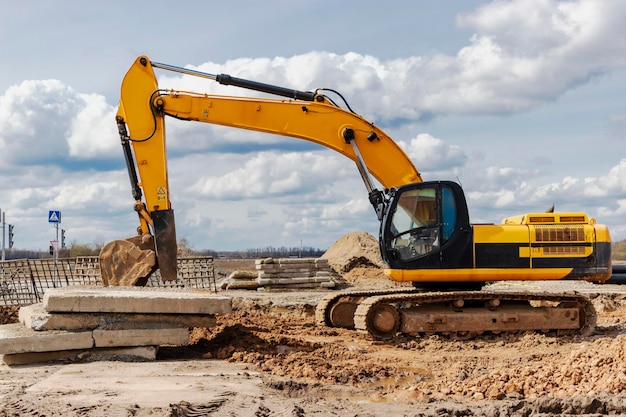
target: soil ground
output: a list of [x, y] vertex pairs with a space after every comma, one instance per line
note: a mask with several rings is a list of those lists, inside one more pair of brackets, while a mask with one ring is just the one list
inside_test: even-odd
[[[489, 416], [626, 415], [626, 286], [570, 282], [566, 283], [532, 283], [536, 287], [557, 291], [577, 290], [591, 297], [598, 312], [598, 324], [592, 334], [563, 336], [535, 333], [488, 335], [469, 341], [452, 340], [442, 336], [428, 336], [418, 339], [403, 338], [392, 342], [377, 342], [360, 333], [348, 330], [321, 328], [314, 325], [314, 309], [317, 302], [327, 291], [280, 292], [238, 291], [222, 292], [233, 296], [234, 313], [218, 317], [218, 326], [211, 329], [193, 329], [191, 345], [184, 347], [162, 347], [157, 362], [134, 363], [106, 362], [37, 365], [17, 367], [0, 366], [0, 416], [298, 416]], [[366, 288], [378, 288], [395, 285], [381, 277], [381, 270], [371, 266], [353, 268], [342, 275], [342, 285]], [[253, 269], [251, 261], [218, 260], [218, 266], [224, 270]], [[5, 311], [5, 321], [15, 320], [10, 311]], [[527, 289], [528, 284], [510, 283], [521, 286]]]

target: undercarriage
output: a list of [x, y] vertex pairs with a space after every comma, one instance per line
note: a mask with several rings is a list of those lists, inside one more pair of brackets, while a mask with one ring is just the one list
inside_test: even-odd
[[590, 300], [579, 294], [560, 294], [541, 292], [463, 291], [424, 292], [409, 290], [346, 292], [336, 293], [323, 298], [316, 309], [316, 321], [318, 325], [346, 328], [366, 332], [374, 339], [385, 340], [399, 335], [416, 337], [432, 334], [440, 334], [463, 340], [472, 338], [485, 333], [511, 333], [523, 331], [554, 332], [561, 334], [583, 333], [595, 325], [595, 310]]

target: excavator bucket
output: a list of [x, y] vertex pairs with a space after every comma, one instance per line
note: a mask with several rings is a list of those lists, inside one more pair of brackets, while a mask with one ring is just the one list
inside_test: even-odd
[[171, 281], [177, 279], [177, 245], [173, 209], [152, 212], [155, 239], [143, 239], [141, 235], [123, 240], [115, 240], [108, 243], [102, 248], [99, 257], [100, 271], [104, 286], [144, 286], [151, 275], [159, 268], [162, 281]]
[[101, 249], [99, 257], [99, 264], [102, 281], [104, 286], [144, 286], [150, 276], [157, 268], [157, 264], [156, 253], [153, 245], [144, 243], [143, 244], [141, 235], [123, 240], [116, 240], [109, 242]]
[[151, 212], [153, 223], [156, 245], [156, 252], [158, 267], [160, 271], [162, 281], [172, 281], [177, 279], [177, 246], [175, 226], [174, 213], [172, 209]]

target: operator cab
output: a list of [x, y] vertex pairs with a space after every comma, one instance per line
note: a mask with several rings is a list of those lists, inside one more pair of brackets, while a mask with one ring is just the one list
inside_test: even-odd
[[389, 201], [381, 223], [380, 240], [382, 257], [391, 269], [446, 268], [463, 268], [472, 266], [472, 233], [466, 201], [461, 187], [456, 183], [448, 181], [412, 183], [390, 190]]

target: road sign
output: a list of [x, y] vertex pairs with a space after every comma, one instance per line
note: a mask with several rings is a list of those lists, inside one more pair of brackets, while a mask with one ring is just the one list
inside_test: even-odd
[[59, 211], [51, 211], [53, 210], [49, 211], [48, 219], [49, 223], [61, 223], [61, 212]]

